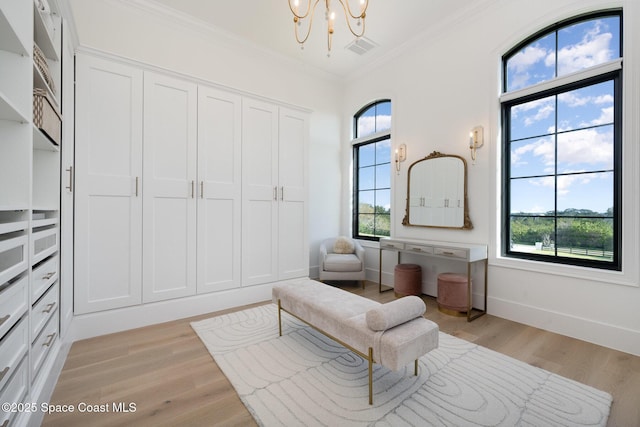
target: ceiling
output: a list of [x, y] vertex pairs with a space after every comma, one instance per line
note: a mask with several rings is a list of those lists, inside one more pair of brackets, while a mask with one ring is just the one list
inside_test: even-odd
[[[345, 76], [353, 74], [366, 65], [383, 59], [407, 42], [439, 28], [460, 16], [475, 3], [476, 8], [480, 2], [476, 0], [404, 0], [400, 1], [384, 0], [370, 0], [367, 12], [365, 37], [374, 43], [375, 47], [361, 56], [344, 48], [356, 38], [348, 31], [338, 0], [333, 0], [332, 5], [337, 14], [331, 54], [327, 57], [327, 31], [324, 16], [325, 0], [320, 0], [316, 8], [314, 27], [303, 50], [295, 40], [293, 17], [286, 0], [148, 0], [170, 13], [203, 23], [234, 39], [250, 43], [273, 53], [302, 62], [304, 66], [316, 68], [337, 76]], [[302, 11], [306, 8], [306, 0], [300, 0]], [[355, 9], [359, 4], [358, 0], [350, 0]]]

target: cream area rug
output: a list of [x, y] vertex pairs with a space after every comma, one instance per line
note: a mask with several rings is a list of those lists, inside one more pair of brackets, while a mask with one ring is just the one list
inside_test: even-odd
[[440, 346], [419, 359], [419, 376], [413, 376], [413, 364], [398, 373], [376, 364], [374, 370], [374, 405], [368, 405], [368, 366], [362, 358], [289, 315], [283, 312], [283, 337], [278, 336], [277, 306], [269, 304], [192, 323], [193, 328], [204, 343], [259, 425], [270, 426], [516, 426], [606, 426], [612, 399], [609, 394], [535, 367], [466, 341], [440, 332]]

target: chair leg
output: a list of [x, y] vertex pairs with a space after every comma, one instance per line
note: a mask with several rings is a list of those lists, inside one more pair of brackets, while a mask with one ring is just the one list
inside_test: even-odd
[[417, 376], [418, 376], [418, 359], [415, 360], [414, 371], [414, 375]]
[[362, 280], [361, 283], [362, 289], [365, 289], [365, 280]]

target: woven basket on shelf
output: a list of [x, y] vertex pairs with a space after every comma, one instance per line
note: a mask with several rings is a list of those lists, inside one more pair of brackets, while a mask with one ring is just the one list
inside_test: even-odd
[[54, 144], [59, 145], [61, 140], [61, 117], [54, 104], [49, 97], [46, 90], [38, 88], [33, 88], [33, 124], [40, 129]]
[[46, 83], [54, 94], [56, 93], [56, 89], [54, 81], [51, 75], [47, 61], [41, 49], [34, 42], [33, 55], [35, 64], [38, 69], [42, 75]]

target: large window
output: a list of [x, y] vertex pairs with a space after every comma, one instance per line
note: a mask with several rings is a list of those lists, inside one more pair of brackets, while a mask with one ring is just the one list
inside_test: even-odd
[[391, 195], [391, 139], [390, 134], [391, 112], [391, 102], [387, 100], [382, 100], [366, 106], [354, 116], [354, 132], [353, 155], [354, 173], [353, 238], [376, 240], [380, 237], [390, 235]]
[[523, 42], [503, 57], [504, 93], [502, 97], [503, 129], [503, 256], [607, 269], [620, 270], [621, 224], [621, 105], [622, 65], [621, 14], [618, 10], [585, 16], [558, 24]]

